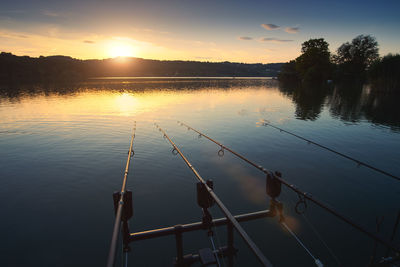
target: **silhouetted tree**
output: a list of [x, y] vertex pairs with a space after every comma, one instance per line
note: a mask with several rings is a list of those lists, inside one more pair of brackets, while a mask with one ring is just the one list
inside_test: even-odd
[[302, 44], [302, 55], [296, 59], [296, 69], [301, 79], [303, 84], [308, 85], [316, 85], [325, 83], [328, 78], [330, 77], [332, 69], [330, 59], [329, 44], [322, 38], [317, 39], [311, 39], [307, 41]]
[[302, 54], [293, 61], [286, 63], [283, 67], [279, 77], [281, 81], [285, 82], [290, 80], [294, 81], [298, 80], [303, 86], [308, 86], [315, 87], [326, 83], [326, 80], [331, 77], [332, 70], [332, 66], [330, 59], [329, 44], [322, 38], [317, 39], [310, 39], [302, 44]]
[[341, 45], [337, 50], [337, 54], [333, 56], [333, 59], [336, 64], [338, 64], [337, 75], [337, 79], [358, 79], [363, 80], [365, 77], [365, 71], [370, 67], [373, 62], [379, 58], [378, 49], [378, 43], [374, 37], [370, 35], [359, 35], [352, 40], [351, 43], [347, 42]]
[[393, 54], [388, 54], [380, 60], [375, 61], [371, 66], [369, 72], [369, 79], [372, 86], [372, 90], [376, 91], [387, 92], [400, 92], [400, 54], [392, 55]]
[[282, 66], [281, 71], [278, 76], [278, 78], [281, 83], [283, 87], [291, 87], [295, 86], [299, 83], [300, 79], [300, 78], [296, 70], [296, 61], [294, 60], [289, 61], [291, 62], [286, 63]]

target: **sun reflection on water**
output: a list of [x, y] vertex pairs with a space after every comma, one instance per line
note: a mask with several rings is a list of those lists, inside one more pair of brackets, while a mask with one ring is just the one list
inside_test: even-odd
[[127, 93], [123, 93], [115, 96], [115, 102], [116, 110], [119, 110], [119, 114], [124, 116], [128, 116], [132, 115], [134, 111], [137, 107], [139, 102], [136, 97], [132, 94]]

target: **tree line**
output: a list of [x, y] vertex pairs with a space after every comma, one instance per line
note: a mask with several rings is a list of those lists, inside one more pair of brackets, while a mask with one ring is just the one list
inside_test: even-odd
[[389, 54], [383, 57], [379, 57], [378, 43], [374, 37], [370, 35], [359, 35], [350, 42], [344, 43], [337, 49], [335, 54], [332, 54], [329, 49], [329, 45], [323, 38], [315, 39], [310, 39], [302, 44], [301, 55], [295, 59], [283, 65], [278, 79], [285, 85], [307, 87], [321, 87], [332, 81], [338, 84], [351, 82], [360, 84], [368, 82], [377, 90], [382, 91], [400, 91], [400, 54]]
[[17, 56], [10, 53], [1, 52], [0, 57], [0, 83], [3, 84], [31, 82], [57, 82], [80, 81], [92, 77], [116, 76], [119, 77], [126, 76], [149, 77], [173, 77], [186, 76], [198, 77], [205, 76], [254, 77], [277, 76], [281, 66], [284, 63], [260, 64], [253, 64], [222, 62], [173, 61], [168, 61], [152, 60], [137, 58], [122, 58], [98, 60], [80, 60], [65, 56], [32, 57], [24, 56]]

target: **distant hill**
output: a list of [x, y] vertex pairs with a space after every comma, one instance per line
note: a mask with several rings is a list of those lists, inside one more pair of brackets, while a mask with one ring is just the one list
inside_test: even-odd
[[0, 83], [43, 82], [72, 81], [84, 80], [88, 78], [95, 77], [113, 76], [120, 77], [128, 76], [147, 77], [225, 77], [276, 77], [280, 70], [283, 63], [257, 64], [253, 64], [222, 62], [175, 61], [167, 61], [153, 60], [138, 58], [122, 58], [98, 60], [82, 60], [76, 59], [66, 56], [51, 56], [45, 57], [41, 56], [37, 58], [25, 56], [16, 56], [10, 53], [1, 52], [0, 57]]

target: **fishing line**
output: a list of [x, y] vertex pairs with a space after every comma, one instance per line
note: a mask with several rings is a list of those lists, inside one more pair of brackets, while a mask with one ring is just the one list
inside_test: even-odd
[[322, 236], [312, 224], [304, 214], [303, 216], [304, 218], [307, 223], [311, 228], [318, 238], [323, 244], [327, 249], [331, 255], [336, 261], [339, 265], [339, 266], [343, 266], [343, 265], [336, 254], [333, 251], [324, 240]]
[[316, 229], [307, 218], [303, 213], [302, 216], [307, 223], [316, 235], [317, 237], [326, 248], [331, 255], [339, 265], [337, 266], [343, 266], [339, 259], [333, 251], [324, 240], [317, 230]]
[[128, 267], [128, 252], [127, 252], [122, 253], [125, 254], [125, 262], [124, 260], [125, 265], [123, 266]]
[[219, 262], [218, 251], [216, 255], [214, 252], [215, 250], [216, 252], [216, 248], [214, 243], [213, 236], [210, 236], [210, 240], [212, 245], [213, 251], [213, 253], [216, 259], [218, 267], [221, 267], [220, 260]]
[[[325, 247], [334, 260], [338, 263], [338, 266], [343, 266], [343, 265], [339, 259], [333, 251], [324, 240], [317, 230], [309, 220], [308, 220], [306, 215], [304, 214], [306, 213], [302, 213], [300, 214], [309, 226], [313, 231], [317, 237]], [[284, 191], [282, 191], [282, 193], [288, 201], [292, 203], [292, 205], [296, 205], [295, 203], [288, 194]]]
[[358, 164], [356, 165], [361, 165], [380, 173], [387, 176], [397, 180], [400, 181], [400, 177], [399, 177], [388, 172], [378, 168], [347, 155], [320, 144], [296, 134], [283, 129], [272, 124], [268, 121], [263, 119], [262, 124], [264, 126], [269, 126], [278, 130], [281, 132], [284, 132], [295, 137], [305, 141], [311, 144], [313, 144], [321, 148], [329, 151], [338, 155], [354, 162]]
[[[217, 243], [218, 246], [221, 247], [221, 242], [218, 234], [217, 227], [215, 224], [216, 223], [212, 221], [212, 225], [214, 226], [215, 232]], [[225, 258], [222, 255], [222, 261], [224, 265], [222, 266], [226, 266]], [[213, 218], [215, 217], [213, 216], [211, 211], [209, 211]], [[219, 265], [220, 266], [221, 266], [219, 262], [219, 259], [218, 261]], [[217, 254], [216, 257], [218, 259], [218, 256]], [[215, 246], [214, 249], [215, 251]], [[214, 244], [213, 245], [214, 247]]]
[[324, 266], [320, 260], [314, 256], [301, 240], [299, 238], [286, 224], [285, 222], [280, 222], [286, 229], [296, 240], [303, 248], [313, 259], [315, 263], [318, 267], [322, 267]]

